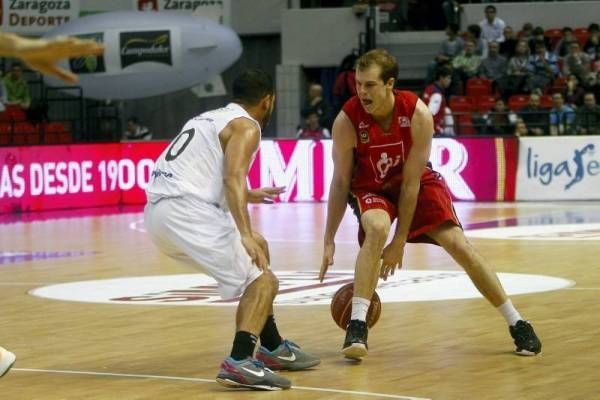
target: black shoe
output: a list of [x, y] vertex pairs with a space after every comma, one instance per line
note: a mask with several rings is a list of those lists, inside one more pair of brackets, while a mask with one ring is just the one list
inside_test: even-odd
[[358, 320], [351, 320], [347, 327], [345, 340], [342, 351], [346, 358], [359, 360], [363, 357], [367, 355], [368, 351], [367, 339], [368, 337], [368, 330], [366, 322]]
[[541, 351], [541, 343], [534, 331], [533, 328], [529, 322], [520, 319], [514, 326], [510, 326], [509, 329], [510, 333], [514, 340], [516, 347], [515, 353], [520, 355], [533, 356], [539, 354]]

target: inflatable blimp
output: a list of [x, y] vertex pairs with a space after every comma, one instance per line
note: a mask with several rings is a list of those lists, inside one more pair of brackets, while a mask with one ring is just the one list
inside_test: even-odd
[[[241, 56], [242, 48], [240, 39], [233, 30], [203, 17], [178, 13], [159, 13], [123, 11], [98, 14], [75, 19], [48, 32], [44, 37], [68, 35], [95, 40], [104, 44], [106, 49], [103, 56], [93, 56], [64, 61], [62, 66], [78, 74], [84, 97], [99, 99], [133, 99], [154, 96], [192, 87], [210, 80], [234, 63]], [[51, 86], [64, 86], [64, 82], [46, 77], [46, 82]]]

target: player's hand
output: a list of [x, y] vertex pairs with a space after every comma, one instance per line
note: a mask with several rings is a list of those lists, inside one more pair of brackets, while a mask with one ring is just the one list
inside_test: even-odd
[[259, 189], [249, 190], [248, 193], [248, 203], [255, 203], [272, 204], [277, 197], [286, 190], [286, 187], [264, 187]]
[[334, 241], [329, 243], [325, 243], [324, 248], [322, 262], [319, 277], [320, 282], [322, 283], [329, 266], [333, 264], [334, 261], [335, 245]]
[[267, 258], [263, 250], [260, 246], [252, 236], [242, 236], [241, 240], [244, 247], [254, 263], [259, 269], [264, 270], [268, 269], [269, 267]]
[[59, 67], [57, 63], [63, 59], [75, 58], [93, 55], [101, 55], [104, 51], [104, 46], [92, 40], [84, 40], [72, 37], [58, 37], [53, 39], [43, 39], [33, 40], [24, 38], [18, 42], [17, 49], [17, 56], [20, 58], [33, 69], [45, 74], [73, 83], [79, 80], [76, 75]]
[[380, 273], [380, 277], [386, 281], [389, 275], [394, 275], [396, 268], [400, 269], [402, 266], [402, 262], [405, 242], [392, 240], [384, 249], [382, 253], [382, 263]]

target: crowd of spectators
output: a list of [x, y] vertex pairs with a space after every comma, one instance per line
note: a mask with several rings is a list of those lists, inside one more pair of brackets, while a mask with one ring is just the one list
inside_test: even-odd
[[[462, 33], [458, 31], [457, 20], [447, 15], [446, 39], [440, 44], [439, 52], [428, 68], [426, 85], [423, 96], [435, 117], [437, 135], [466, 134], [535, 135], [600, 134], [600, 106], [596, 105], [600, 94], [600, 26], [594, 22], [585, 27], [546, 28], [527, 23], [517, 32], [498, 15], [495, 5], [487, 5], [481, 23], [471, 25]], [[443, 102], [432, 99], [443, 96]]]

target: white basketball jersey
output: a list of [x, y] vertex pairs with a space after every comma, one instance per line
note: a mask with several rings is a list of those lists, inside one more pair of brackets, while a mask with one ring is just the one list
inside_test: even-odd
[[174, 197], [190, 197], [204, 202], [214, 204], [228, 211], [224, 191], [223, 176], [224, 156], [219, 139], [219, 134], [229, 122], [240, 117], [247, 118], [255, 122], [260, 130], [260, 124], [255, 120], [239, 105], [235, 103], [230, 103], [226, 107], [206, 112], [188, 121], [183, 127], [181, 132], [169, 145], [157, 160], [146, 190], [148, 201], [155, 203], [163, 198]]

